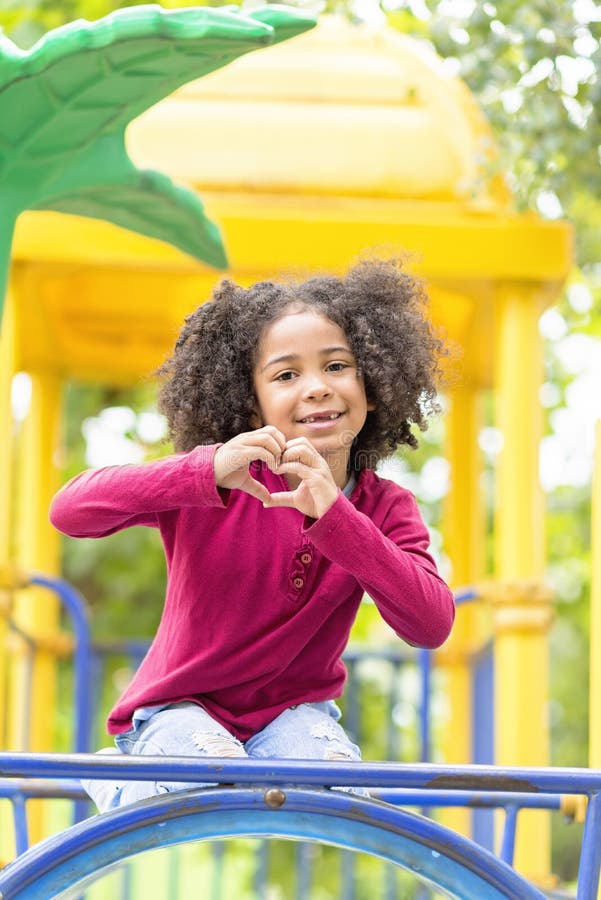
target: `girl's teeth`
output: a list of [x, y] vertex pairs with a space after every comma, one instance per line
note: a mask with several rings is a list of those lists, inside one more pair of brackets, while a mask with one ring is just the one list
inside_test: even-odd
[[306, 423], [312, 423], [316, 421], [327, 420], [332, 420], [338, 418], [339, 414], [335, 413], [326, 417], [322, 416], [323, 417], [308, 417], [300, 421]]

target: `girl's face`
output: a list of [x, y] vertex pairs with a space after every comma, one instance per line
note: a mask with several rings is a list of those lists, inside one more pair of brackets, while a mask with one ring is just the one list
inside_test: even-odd
[[297, 311], [293, 308], [265, 328], [261, 339], [253, 376], [257, 407], [255, 426], [273, 425], [281, 431], [287, 440], [300, 437], [308, 438], [321, 455], [327, 459], [337, 482], [343, 485], [346, 480], [351, 445], [365, 423], [367, 412], [375, 407], [367, 401], [363, 379], [342, 329], [328, 318], [314, 310], [304, 307]]

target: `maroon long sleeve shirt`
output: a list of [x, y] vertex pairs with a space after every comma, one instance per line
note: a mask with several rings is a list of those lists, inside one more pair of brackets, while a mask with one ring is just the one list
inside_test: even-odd
[[[166, 599], [158, 630], [146, 657], [107, 719], [111, 735], [128, 730], [135, 708], [186, 699], [196, 701], [240, 740], [246, 740], [291, 705], [340, 697], [347, 674], [341, 658], [364, 591], [372, 598], [384, 619], [399, 636], [413, 645], [437, 648], [448, 636], [454, 619], [454, 600], [427, 550], [429, 539], [412, 494], [369, 470], [362, 470], [350, 500], [340, 492], [333, 506], [316, 521], [291, 508], [267, 508], [245, 492], [217, 490], [213, 469], [215, 444], [142, 465], [126, 465], [85, 472], [68, 483], [54, 498], [50, 518], [57, 529], [74, 537], [98, 538], [138, 524], [160, 529], [168, 568]], [[257, 463], [250, 470], [271, 492], [288, 489], [283, 478]]]

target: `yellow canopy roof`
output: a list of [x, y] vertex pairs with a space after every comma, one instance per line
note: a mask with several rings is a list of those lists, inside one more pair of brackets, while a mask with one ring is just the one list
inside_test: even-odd
[[[128, 148], [137, 165], [161, 170], [197, 190], [209, 213], [223, 230], [233, 278], [245, 283], [289, 271], [342, 270], [362, 252], [412, 253], [411, 267], [427, 279], [433, 302], [433, 318], [465, 347], [465, 364], [472, 377], [485, 384], [490, 379], [490, 355], [484, 351], [493, 325], [496, 290], [499, 285], [530, 282], [537, 303], [550, 301], [570, 268], [570, 232], [565, 223], [543, 221], [535, 214], [517, 215], [503, 179], [491, 173], [496, 151], [490, 129], [468, 90], [427, 47], [386, 27], [373, 29], [326, 16], [317, 29], [289, 42], [244, 57], [216, 73], [188, 85], [140, 117], [128, 131]], [[68, 376], [128, 384], [153, 370], [169, 350], [186, 314], [204, 300], [221, 275], [166, 245], [102, 222], [52, 213], [30, 212], [19, 218], [14, 247], [13, 292], [18, 296], [18, 364], [27, 369], [49, 369]]]

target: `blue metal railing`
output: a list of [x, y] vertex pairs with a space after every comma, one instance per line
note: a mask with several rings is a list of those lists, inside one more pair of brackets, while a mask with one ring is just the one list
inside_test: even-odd
[[[54, 779], [93, 778], [227, 783], [235, 788], [194, 790], [165, 796], [93, 818], [30, 850], [0, 874], [0, 895], [6, 898], [48, 896], [53, 894], [18, 894], [19, 885], [44, 884], [44, 878], [75, 878], [61, 887], [74, 885], [125, 852], [182, 840], [271, 833], [275, 835], [323, 840], [377, 855], [425, 875], [442, 888], [462, 887], [459, 897], [542, 898], [542, 894], [487, 851], [424, 818], [398, 810], [398, 801], [443, 803], [448, 792], [448, 804], [462, 802], [477, 803], [492, 796], [495, 803], [509, 801], [510, 805], [548, 808], [550, 800], [562, 794], [587, 795], [588, 801], [578, 877], [577, 900], [596, 900], [601, 862], [601, 771], [512, 767], [409, 765], [389, 763], [325, 763], [312, 761], [115, 757], [89, 755], [0, 753], [0, 774], [19, 778]], [[333, 785], [366, 787], [388, 801], [384, 804], [325, 789]], [[383, 832], [375, 838], [357, 828], [369, 825]], [[161, 839], [156, 823], [176, 829], [170, 837], [168, 827]], [[181, 818], [187, 820], [187, 829], [174, 825]], [[473, 875], [480, 887], [468, 889]], [[335, 818], [340, 813], [346, 833]]]

